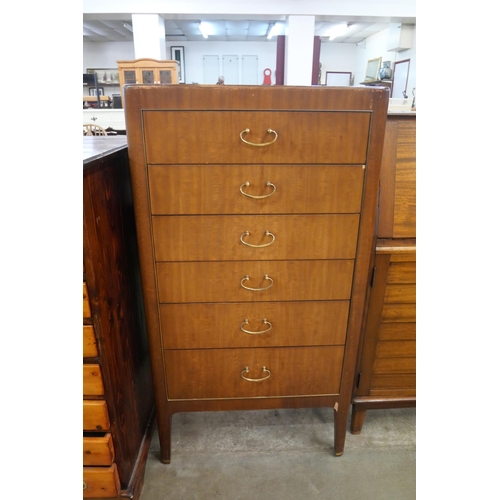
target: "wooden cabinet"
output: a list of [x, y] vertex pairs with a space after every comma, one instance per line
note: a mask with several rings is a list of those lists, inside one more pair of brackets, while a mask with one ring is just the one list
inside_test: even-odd
[[148, 85], [163, 84], [179, 84], [179, 72], [180, 70], [178, 61], [172, 60], [158, 60], [146, 58], [132, 60], [117, 60], [119, 74], [120, 88], [123, 96], [123, 86], [126, 84], [144, 84]]
[[352, 403], [351, 433], [360, 433], [368, 409], [416, 406], [416, 115], [389, 115], [387, 121], [380, 181], [380, 202], [376, 245], [374, 249], [373, 276], [363, 337], [360, 347], [357, 382]]
[[335, 455], [343, 453], [358, 345], [369, 276], [383, 138], [389, 94], [385, 89], [366, 89], [228, 86], [131, 86], [125, 88], [127, 130], [147, 323], [154, 376], [157, 414], [162, 462], [170, 462], [170, 420], [175, 412], [313, 407], [330, 407], [335, 412]]
[[84, 261], [83, 302], [83, 498], [138, 499], [141, 491], [146, 459], [154, 421], [154, 407], [151, 372], [143, 305], [126, 141], [126, 137], [84, 137], [83, 186], [83, 257]]

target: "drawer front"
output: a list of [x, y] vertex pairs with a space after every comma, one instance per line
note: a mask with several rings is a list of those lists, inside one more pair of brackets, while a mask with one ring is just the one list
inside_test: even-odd
[[405, 323], [391, 322], [381, 323], [379, 327], [379, 341], [392, 340], [416, 340], [416, 322]]
[[391, 262], [388, 273], [387, 280], [387, 284], [416, 284], [416, 262]]
[[347, 215], [285, 216], [268, 216], [264, 215], [244, 216], [164, 216], [152, 218], [154, 239], [155, 257], [157, 261], [207, 261], [269, 259], [287, 260], [304, 259], [354, 259], [356, 254], [359, 215]]
[[83, 467], [83, 498], [108, 498], [117, 497], [120, 492], [120, 482], [116, 464], [114, 464], [109, 467]]
[[208, 163], [270, 163], [365, 164], [366, 160], [371, 112], [324, 111], [270, 111], [196, 110], [190, 111], [160, 110], [143, 112], [146, 160], [149, 164]]
[[91, 396], [104, 395], [104, 387], [101, 369], [99, 364], [83, 364], [83, 396]]
[[318, 302], [278, 302], [209, 304], [161, 304], [160, 313], [163, 347], [169, 349], [286, 346], [339, 345], [345, 344], [349, 305], [349, 301], [322, 301]]
[[98, 356], [97, 344], [93, 325], [83, 325], [83, 357], [94, 357]]
[[112, 464], [114, 460], [114, 449], [112, 437], [110, 433], [108, 433], [104, 436], [100, 437], [83, 437], [83, 466], [108, 466]]
[[165, 352], [168, 393], [169, 399], [201, 399], [267, 397], [317, 395], [326, 395], [339, 394], [341, 372], [344, 349], [342, 346], [308, 347], [237, 349], [170, 350]]
[[83, 400], [83, 430], [91, 432], [94, 431], [106, 431], [110, 429], [110, 422], [107, 405], [106, 401], [100, 400]]
[[246, 261], [224, 262], [191, 262], [157, 263], [159, 300], [163, 303], [203, 302], [229, 302], [301, 300], [335, 300], [350, 299], [354, 264], [353, 260], [327, 260], [323, 261]]
[[[309, 162], [306, 166], [251, 165], [239, 166], [220, 166], [191, 165], [175, 166], [161, 165], [148, 167], [151, 210], [152, 215], [255, 214], [298, 214], [321, 213], [360, 213], [365, 169], [361, 165], [345, 166], [310, 166]], [[247, 195], [264, 197], [252, 198]]]
[[83, 286], [83, 318], [91, 318], [91, 312], [90, 303], [87, 285], [84, 281]]
[[399, 358], [378, 358], [375, 360], [373, 373], [377, 375], [382, 374], [395, 374], [412, 373], [416, 373], [416, 357]]

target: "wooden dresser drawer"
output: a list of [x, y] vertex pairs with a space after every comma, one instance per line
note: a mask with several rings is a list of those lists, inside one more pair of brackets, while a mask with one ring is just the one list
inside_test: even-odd
[[120, 482], [116, 464], [113, 464], [109, 467], [83, 467], [83, 498], [110, 498], [117, 497], [120, 492]]
[[353, 260], [317, 260], [313, 261], [241, 261], [219, 262], [173, 262], [157, 264], [159, 301], [163, 303], [204, 302], [225, 302], [315, 300], [335, 300], [350, 299], [354, 264]]
[[[143, 112], [146, 160], [150, 164], [205, 163], [209, 164], [232, 163], [273, 163], [362, 164], [366, 163], [371, 112], [325, 111], [263, 111], [247, 110], [243, 111], [223, 110], [158, 110]], [[243, 141], [259, 145], [253, 146]]]
[[309, 302], [302, 302], [218, 303], [192, 304], [160, 304], [160, 312], [163, 347], [169, 349], [243, 347], [291, 346], [341, 345], [345, 342], [349, 305], [349, 301], [327, 301]]
[[[325, 346], [321, 347], [308, 347], [236, 349], [165, 350], [165, 359], [167, 374], [168, 399], [203, 399], [317, 395], [338, 394], [339, 390], [344, 350], [344, 346]], [[245, 380], [243, 376], [253, 380]], [[266, 380], [254, 381], [262, 378]]]
[[97, 344], [93, 325], [83, 325], [83, 357], [94, 357], [98, 356]]
[[106, 400], [83, 400], [83, 430], [91, 432], [94, 431], [106, 431], [110, 429], [110, 422]]
[[93, 364], [83, 364], [83, 396], [93, 396], [104, 395], [104, 387], [100, 365], [92, 363]]
[[[191, 165], [175, 166], [161, 165], [148, 167], [151, 210], [152, 215], [254, 214], [298, 214], [321, 213], [360, 213], [365, 169], [362, 165], [342, 166], [312, 166], [309, 162], [306, 166], [252, 165], [219, 165], [208, 167], [204, 165]], [[253, 196], [270, 196], [263, 198], [252, 198], [242, 193]]]
[[112, 464], [114, 460], [114, 449], [112, 437], [110, 433], [108, 433], [101, 437], [83, 437], [83, 466], [108, 466]]
[[359, 219], [359, 215], [346, 215], [269, 216], [263, 215], [243, 216], [157, 216], [152, 218], [156, 261], [208, 261], [264, 259], [268, 260], [323, 259], [354, 259], [356, 254]]

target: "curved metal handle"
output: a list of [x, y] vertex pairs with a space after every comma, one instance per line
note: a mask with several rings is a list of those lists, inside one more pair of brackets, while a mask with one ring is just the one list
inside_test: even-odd
[[262, 288], [254, 288], [248, 287], [243, 284], [243, 282], [248, 280], [250, 279], [248, 275], [247, 275], [243, 278], [242, 279], [240, 283], [243, 288], [247, 290], [257, 292], [266, 290], [272, 287], [274, 283], [273, 279], [266, 274], [264, 277], [265, 280], [268, 280], [272, 283], [266, 287]]
[[266, 319], [264, 317], [262, 321], [264, 325], [265, 324], [270, 325], [268, 326], [270, 327], [265, 330], [261, 331], [250, 331], [243, 328], [243, 326], [249, 324], [249, 320], [245, 319], [243, 323], [240, 326], [240, 328], [244, 333], [252, 335], [258, 335], [263, 334], [271, 330], [272, 328], [272, 324]]
[[249, 372], [249, 368], [247, 366], [241, 373], [241, 377], [245, 380], [252, 382], [259, 382], [263, 381], [267, 379], [271, 376], [271, 372], [264, 366], [262, 368], [263, 373], [264, 372], [268, 374], [264, 377], [260, 378], [253, 379], [255, 378], [249, 378], [244, 376], [244, 374]]
[[88, 487], [86, 482], [84, 480], [83, 483], [83, 490], [87, 489], [87, 487]]
[[274, 189], [273, 190], [272, 192], [266, 195], [259, 196], [253, 195], [251, 195], [243, 191], [243, 187], [247, 187], [251, 184], [247, 181], [241, 185], [240, 188], [240, 192], [245, 196], [255, 199], [261, 199], [266, 198], [271, 196], [275, 193], [276, 189], [275, 185], [269, 181], [267, 181], [265, 185], [268, 187], [270, 186]]
[[250, 133], [250, 129], [246, 129], [240, 132], [240, 138], [243, 142], [252, 146], [260, 147], [267, 146], [272, 144], [277, 140], [278, 136], [277, 132], [275, 130], [271, 129], [267, 129], [267, 133], [276, 135], [272, 141], [264, 143], [253, 143], [248, 141], [243, 138], [243, 134], [247, 134]]
[[245, 231], [240, 237], [240, 240], [244, 245], [255, 248], [259, 248], [266, 247], [272, 244], [275, 240], [275, 235], [268, 231], [264, 231], [266, 236], [271, 236], [272, 240], [270, 242], [263, 244], [257, 245], [248, 243], [243, 240], [244, 237], [250, 235], [249, 231]]

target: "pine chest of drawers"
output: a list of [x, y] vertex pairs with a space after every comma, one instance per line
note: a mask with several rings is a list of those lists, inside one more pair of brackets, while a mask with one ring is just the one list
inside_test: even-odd
[[157, 415], [162, 461], [170, 462], [170, 421], [175, 412], [313, 407], [332, 407], [335, 415], [335, 455], [343, 453], [359, 337], [364, 311], [377, 198], [377, 188], [388, 98], [387, 89], [351, 89], [337, 88], [169, 85], [163, 86], [125, 86], [125, 107], [133, 191], [147, 324], [154, 377]]

